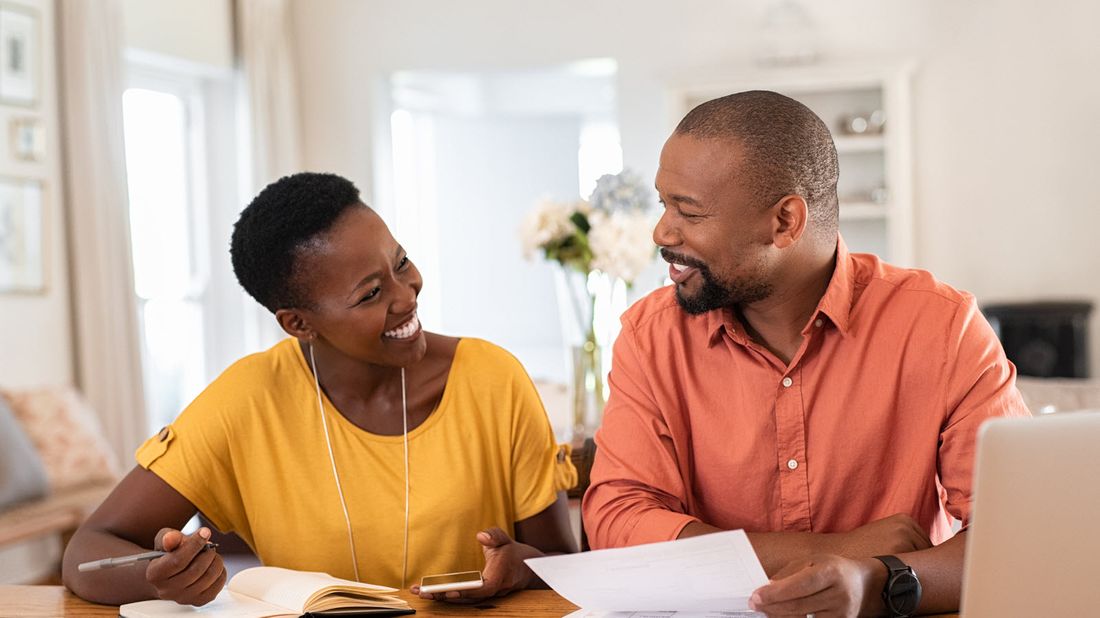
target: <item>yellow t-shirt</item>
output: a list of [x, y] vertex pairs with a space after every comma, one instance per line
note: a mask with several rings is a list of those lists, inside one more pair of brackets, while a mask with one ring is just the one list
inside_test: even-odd
[[[554, 502], [557, 492], [574, 486], [577, 476], [564, 448], [556, 444], [542, 403], [521, 364], [505, 350], [482, 340], [464, 338], [459, 342], [440, 404], [424, 423], [409, 432], [410, 504], [408, 578], [402, 583], [402, 551], [404, 527], [404, 461], [402, 436], [380, 436], [363, 431], [338, 413], [326, 396], [323, 403], [352, 528], [361, 580], [387, 586], [412, 585], [423, 575], [483, 568], [484, 560], [475, 532], [496, 525], [513, 535], [513, 523], [537, 514]], [[135, 459], [186, 497], [220, 530], [236, 532], [252, 547], [264, 564], [354, 578], [347, 530], [325, 442], [312, 375], [296, 340], [288, 338], [266, 351], [246, 357], [228, 368], [169, 426], [140, 446]]]

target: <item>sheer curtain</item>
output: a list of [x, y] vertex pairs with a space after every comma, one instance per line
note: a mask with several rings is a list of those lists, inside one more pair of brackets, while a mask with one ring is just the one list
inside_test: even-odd
[[57, 11], [66, 201], [70, 250], [77, 381], [101, 417], [108, 440], [123, 463], [131, 461], [134, 450], [146, 436], [139, 331], [134, 295], [123, 135], [122, 95], [124, 86], [122, 15], [119, 0], [58, 0]]
[[[237, 49], [243, 77], [244, 99], [246, 103], [250, 164], [246, 194], [252, 196], [269, 183], [281, 177], [301, 170], [301, 145], [297, 74], [295, 66], [290, 4], [289, 0], [235, 0]], [[287, 335], [276, 324], [270, 313], [258, 305], [253, 305], [255, 309], [247, 313], [248, 327], [253, 348], [265, 348]]]

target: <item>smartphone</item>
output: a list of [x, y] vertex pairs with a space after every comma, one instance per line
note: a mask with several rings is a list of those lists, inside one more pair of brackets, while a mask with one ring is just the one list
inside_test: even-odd
[[432, 594], [445, 592], [476, 589], [482, 587], [483, 583], [481, 571], [468, 571], [425, 576], [421, 580], [420, 592]]

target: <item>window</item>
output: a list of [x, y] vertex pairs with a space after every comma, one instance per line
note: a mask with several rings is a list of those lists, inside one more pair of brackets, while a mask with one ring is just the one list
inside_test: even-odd
[[235, 135], [232, 75], [197, 75], [192, 71], [130, 63], [128, 87], [123, 96], [123, 108], [135, 300], [139, 319], [149, 432], [169, 423], [227, 363], [224, 358], [238, 358], [242, 353], [240, 341], [224, 333], [241, 331], [240, 293], [235, 296], [227, 249], [231, 224], [239, 210], [235, 143], [223, 137]]

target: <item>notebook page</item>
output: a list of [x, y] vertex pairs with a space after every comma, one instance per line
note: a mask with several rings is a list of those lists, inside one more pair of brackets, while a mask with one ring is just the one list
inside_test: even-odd
[[297, 571], [283, 568], [262, 566], [247, 569], [235, 575], [229, 583], [229, 589], [248, 596], [301, 613], [305, 612], [307, 602], [318, 590], [331, 586], [350, 587], [368, 594], [382, 594], [397, 592], [392, 588], [339, 579], [324, 573], [316, 572]]

